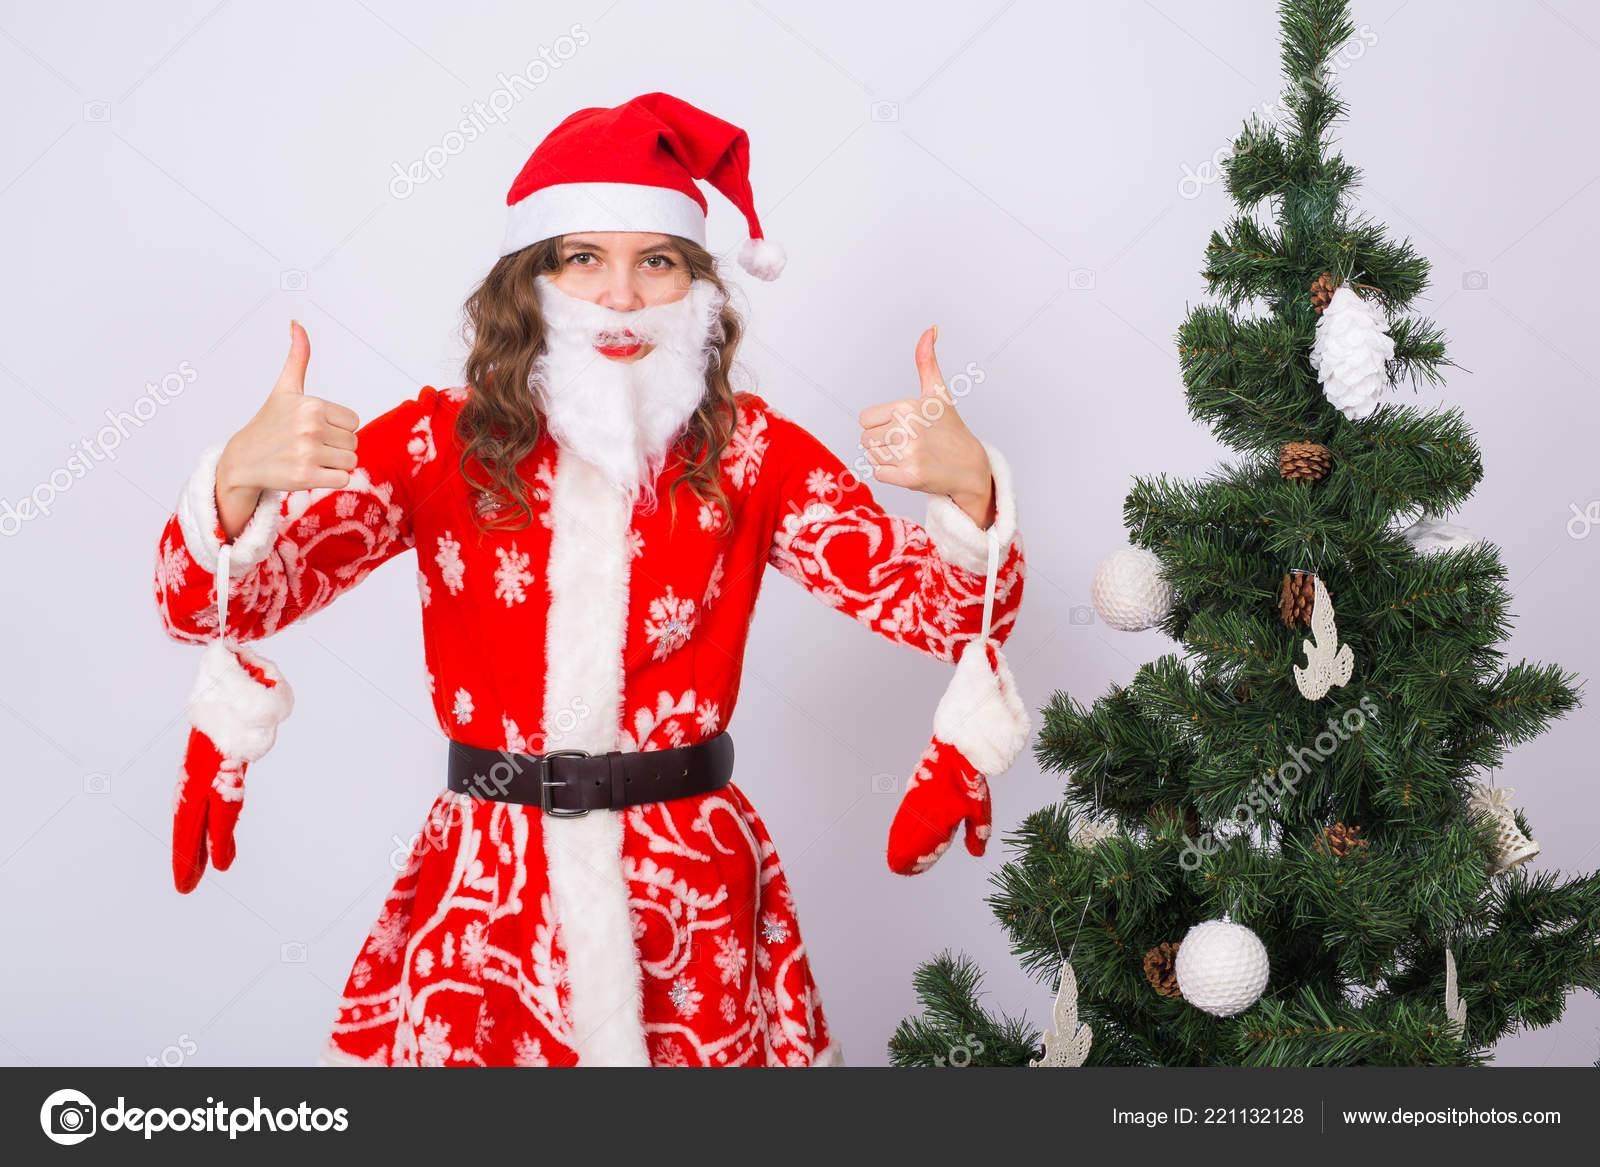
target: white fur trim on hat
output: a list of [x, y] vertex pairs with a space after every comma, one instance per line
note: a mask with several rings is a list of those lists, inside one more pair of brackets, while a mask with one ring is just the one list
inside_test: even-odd
[[[943, 559], [977, 575], [986, 576], [988, 569], [988, 531], [978, 526], [948, 495], [930, 495], [927, 504], [925, 527], [936, 550]], [[983, 446], [989, 457], [994, 484], [996, 516], [994, 526], [999, 542], [1002, 563], [1017, 531], [1017, 503], [1009, 464], [996, 448], [984, 441]]]
[[[216, 498], [216, 471], [225, 444], [219, 443], [207, 448], [182, 487], [177, 508], [177, 516], [184, 541], [192, 558], [205, 572], [216, 573], [221, 543], [216, 534], [219, 523]], [[231, 543], [230, 570], [237, 574], [264, 559], [273, 547], [278, 533], [278, 520], [284, 491], [263, 490], [252, 514], [245, 527]]]
[[579, 182], [554, 185], [535, 190], [508, 208], [507, 225], [500, 252], [501, 258], [548, 238], [577, 232], [634, 231], [680, 236], [703, 246], [705, 242], [705, 211], [692, 197], [669, 187], [627, 183]]
[[[191, 724], [205, 734], [225, 758], [255, 762], [269, 750], [275, 739], [277, 724], [287, 717], [293, 706], [292, 690], [274, 663], [237, 645], [212, 640], [203, 651], [197, 677], [188, 700], [188, 712]], [[275, 683], [270, 686], [261, 684], [240, 664], [240, 657], [259, 668]]]
[[762, 238], [749, 238], [741, 246], [738, 256], [738, 263], [743, 270], [765, 281], [775, 280], [785, 269], [787, 258], [785, 249], [773, 240]]
[[996, 648], [998, 670], [990, 671], [983, 641], [977, 637], [966, 643], [952, 679], [934, 714], [933, 736], [954, 747], [988, 778], [1006, 771], [1027, 742], [1031, 723], [1003, 654]]

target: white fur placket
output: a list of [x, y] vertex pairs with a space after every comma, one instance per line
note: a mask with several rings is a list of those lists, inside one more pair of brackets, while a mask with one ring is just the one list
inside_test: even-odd
[[[618, 748], [622, 715], [623, 653], [629, 589], [631, 505], [592, 464], [563, 449], [558, 454], [551, 495], [552, 543], [546, 577], [550, 603], [547, 617], [544, 725], [563, 729], [549, 748], [576, 748], [599, 754]], [[546, 817], [543, 826], [551, 899], [566, 954], [573, 1044], [582, 1066], [649, 1066], [642, 1016], [642, 983], [621, 856], [624, 811], [598, 810], [577, 818]]]

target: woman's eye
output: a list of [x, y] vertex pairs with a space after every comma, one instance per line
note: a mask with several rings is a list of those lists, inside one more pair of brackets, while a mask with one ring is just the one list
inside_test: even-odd
[[647, 258], [644, 262], [648, 265], [652, 265], [654, 270], [661, 270], [675, 266], [673, 262], [669, 257], [662, 255], [654, 255]]
[[[594, 258], [592, 253], [576, 253], [567, 259], [569, 263], [578, 264], [580, 260], [590, 260]], [[579, 265], [588, 266], [587, 262]]]

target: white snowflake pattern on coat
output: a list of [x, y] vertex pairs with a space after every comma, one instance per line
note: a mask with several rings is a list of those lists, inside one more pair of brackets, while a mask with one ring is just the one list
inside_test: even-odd
[[726, 936], [719, 938], [715, 963], [720, 971], [723, 984], [732, 984], [736, 987], [742, 986], [744, 970], [748, 962], [747, 952], [736, 936]]
[[419, 419], [413, 427], [411, 436], [407, 444], [407, 449], [412, 461], [411, 473], [414, 477], [425, 465], [433, 460], [436, 454], [430, 417], [425, 416]]
[[701, 606], [702, 610], [710, 608], [714, 600], [721, 595], [721, 586], [724, 574], [726, 554], [719, 554], [714, 563], [701, 599]]
[[157, 558], [156, 571], [157, 587], [161, 593], [177, 590], [184, 582], [190, 557], [181, 546], [175, 546], [173, 540], [169, 538], [162, 542]]
[[723, 453], [721, 461], [725, 472], [736, 488], [744, 489], [747, 479], [753, 482], [755, 469], [759, 466], [769, 444], [767, 436], [767, 413], [758, 413], [749, 424], [737, 427]]
[[545, 1067], [549, 1065], [548, 1059], [543, 1053], [540, 1041], [525, 1033], [520, 1035], [514, 1044], [514, 1065], [520, 1067]]
[[463, 589], [464, 583], [465, 564], [461, 556], [461, 543], [453, 537], [450, 530], [446, 530], [438, 539], [438, 549], [435, 560], [439, 567], [441, 580], [450, 594], [457, 594]]
[[504, 749], [509, 752], [516, 753], [528, 753], [526, 738], [520, 731], [516, 722], [507, 714], [502, 713], [502, 726], [505, 738]]
[[654, 644], [653, 659], [662, 660], [688, 642], [696, 626], [696, 603], [692, 598], [676, 596], [670, 584], [664, 594], [651, 601], [645, 627], [646, 637]]
[[495, 553], [499, 562], [494, 574], [496, 598], [503, 600], [508, 608], [527, 599], [526, 587], [534, 582], [534, 574], [529, 568], [530, 557], [528, 552], [518, 552], [514, 543], [510, 548], [495, 547]]

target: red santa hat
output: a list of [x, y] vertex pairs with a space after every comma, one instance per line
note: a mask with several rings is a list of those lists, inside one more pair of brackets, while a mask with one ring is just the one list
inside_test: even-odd
[[729, 199], [745, 218], [750, 232], [737, 257], [741, 268], [763, 280], [776, 280], [786, 263], [783, 247], [763, 237], [749, 180], [749, 144], [745, 131], [667, 93], [644, 94], [613, 108], [587, 108], [570, 115], [537, 146], [509, 190], [507, 227], [500, 254], [504, 257], [547, 238], [584, 231], [635, 231], [677, 235], [704, 246], [708, 205], [695, 180], [707, 181]]

